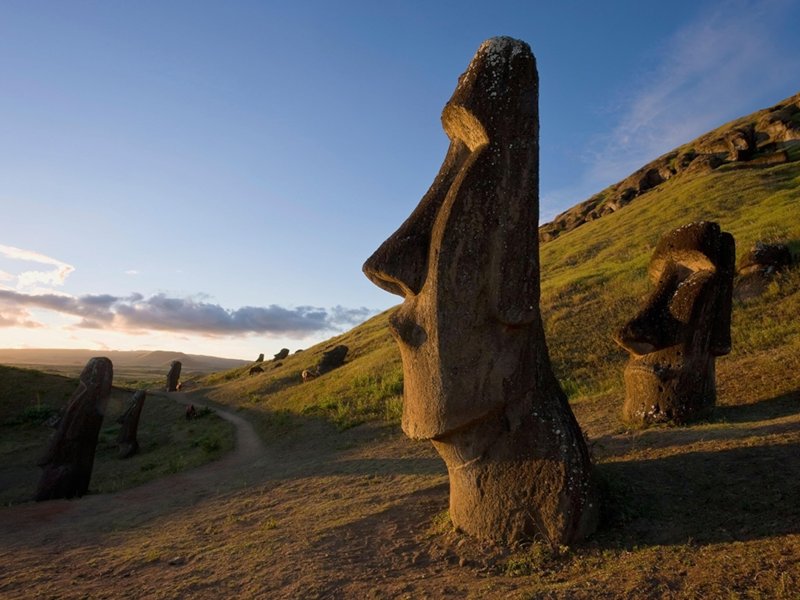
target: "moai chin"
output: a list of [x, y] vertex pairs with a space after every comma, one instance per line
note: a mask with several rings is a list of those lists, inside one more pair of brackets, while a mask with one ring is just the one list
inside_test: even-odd
[[176, 360], [171, 362], [169, 371], [167, 375], [166, 392], [172, 392], [177, 391], [179, 382], [182, 365], [183, 364], [179, 361]]
[[109, 358], [97, 357], [89, 360], [79, 377], [79, 386], [70, 399], [64, 414], [46, 452], [39, 462], [43, 470], [35, 497], [37, 501], [82, 496], [88, 491], [99, 432], [110, 395], [113, 376], [113, 367]]
[[642, 426], [662, 422], [681, 424], [708, 414], [716, 402], [715, 358], [731, 351], [730, 325], [735, 255], [735, 243], [732, 235], [722, 231], [716, 222], [695, 222], [669, 232], [662, 237], [655, 250], [649, 268], [649, 276], [655, 287], [638, 313], [615, 334], [615, 341], [631, 354], [624, 376], [626, 392], [622, 418], [631, 425]]
[[450, 478], [450, 516], [454, 525], [477, 538], [505, 542], [536, 538], [555, 544], [568, 544], [594, 531], [597, 514], [590, 462], [582, 434], [550, 366], [539, 310], [538, 201], [538, 78], [534, 56], [526, 43], [502, 36], [483, 42], [442, 113], [442, 125], [451, 142], [438, 176], [411, 216], [365, 263], [364, 272], [374, 284], [405, 299], [390, 320], [392, 333], [399, 345], [404, 369], [403, 431], [412, 438], [429, 439], [446, 462]]

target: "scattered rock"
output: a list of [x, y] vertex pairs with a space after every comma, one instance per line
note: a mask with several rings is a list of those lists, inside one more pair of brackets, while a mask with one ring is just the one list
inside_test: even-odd
[[139, 445], [137, 437], [138, 426], [143, 405], [146, 398], [146, 390], [139, 390], [135, 392], [131, 401], [125, 412], [120, 416], [117, 422], [122, 425], [118, 438], [118, 456], [122, 459], [128, 458], [136, 454], [139, 449]]
[[166, 390], [167, 392], [171, 392], [178, 391], [179, 380], [182, 366], [182, 362], [176, 360], [171, 362], [169, 371], [167, 375]]
[[349, 350], [348, 346], [344, 345], [337, 345], [334, 348], [323, 353], [323, 355], [316, 368], [317, 375], [322, 375], [344, 364], [347, 355]]
[[770, 282], [776, 274], [792, 266], [792, 257], [789, 247], [784, 244], [771, 244], [758, 241], [741, 261], [738, 270], [734, 290], [734, 295], [739, 301], [759, 296], [765, 292]]

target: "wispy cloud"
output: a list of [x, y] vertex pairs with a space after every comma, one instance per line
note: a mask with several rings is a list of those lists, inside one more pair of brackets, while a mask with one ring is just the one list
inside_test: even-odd
[[559, 212], [627, 176], [640, 167], [668, 151], [732, 119], [762, 107], [764, 97], [779, 100], [787, 80], [797, 79], [800, 72], [800, 57], [779, 47], [772, 32], [782, 27], [792, 7], [786, 0], [730, 0], [719, 3], [674, 33], [652, 56], [652, 63], [638, 80], [629, 85], [616, 103], [617, 121], [609, 132], [597, 137], [588, 144], [584, 157], [587, 167], [578, 183], [568, 188], [548, 191], [549, 203], [542, 212], [552, 213], [556, 204]]
[[745, 0], [735, 0], [722, 3], [676, 32], [667, 43], [650, 73], [644, 76], [627, 101], [623, 101], [621, 119], [596, 157], [590, 176], [596, 178], [613, 176], [614, 180], [622, 178], [648, 161], [731, 119], [751, 111], [756, 100], [785, 82], [788, 74], [800, 72], [800, 57], [785, 53], [776, 45], [770, 32], [779, 26], [789, 6], [783, 1], [754, 2]]
[[244, 307], [232, 310], [213, 303], [195, 298], [172, 298], [162, 294], [146, 298], [140, 294], [120, 297], [105, 294], [76, 297], [58, 294], [33, 294], [0, 289], [0, 315], [6, 315], [0, 326], [20, 326], [26, 322], [30, 323], [28, 309], [43, 309], [81, 318], [76, 327], [92, 329], [110, 329], [132, 333], [147, 331], [163, 331], [182, 332], [205, 335], [242, 335], [255, 333], [300, 338], [327, 330], [336, 331], [359, 323], [377, 312], [363, 307], [350, 309], [339, 306], [329, 309], [307, 306], [288, 308], [272, 305], [265, 307]]
[[130, 269], [125, 271], [124, 270], [124, 274], [133, 276], [141, 274], [140, 273], [138, 270], [134, 269]]
[[46, 285], [53, 286], [62, 285], [68, 276], [75, 270], [73, 266], [59, 260], [37, 252], [0, 244], [0, 255], [16, 260], [51, 266], [49, 270], [45, 271], [39, 270], [27, 270], [20, 273], [11, 279], [3, 278], [6, 282], [16, 278], [16, 289], [29, 289], [38, 285]]

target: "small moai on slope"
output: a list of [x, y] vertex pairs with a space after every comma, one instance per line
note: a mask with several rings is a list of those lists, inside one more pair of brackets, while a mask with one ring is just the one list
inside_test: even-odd
[[638, 313], [615, 334], [614, 340], [631, 354], [624, 374], [626, 393], [623, 409], [623, 420], [632, 426], [645, 426], [656, 423], [681, 424], [707, 415], [716, 404], [715, 358], [731, 352], [731, 315], [735, 252], [735, 239], [715, 222], [694, 222], [669, 232], [660, 239], [649, 265], [649, 276], [655, 287]]
[[176, 360], [171, 362], [169, 371], [167, 375], [166, 390], [168, 392], [173, 392], [178, 390], [179, 381], [182, 367], [182, 363]]
[[274, 355], [273, 360], [274, 361], [282, 360], [284, 359], [289, 355], [290, 351], [288, 348], [282, 348], [278, 353]]
[[442, 114], [442, 125], [451, 143], [437, 178], [410, 217], [364, 264], [365, 275], [380, 287], [405, 299], [390, 319], [391, 330], [400, 348], [404, 371], [403, 431], [412, 438], [429, 439], [447, 464], [450, 478], [450, 517], [455, 526], [479, 538], [504, 542], [538, 539], [565, 545], [585, 537], [595, 529], [598, 511], [589, 456], [581, 430], [552, 371], [545, 342], [539, 307], [538, 190], [538, 77], [534, 55], [526, 43], [502, 36], [482, 43]]
[[260, 353], [255, 362], [263, 362], [264, 360], [264, 354], [262, 353]]
[[146, 395], [146, 390], [139, 390], [135, 392], [131, 401], [125, 412], [119, 417], [117, 421], [121, 426], [118, 438], [118, 454], [119, 458], [124, 459], [132, 456], [138, 452], [139, 446], [137, 435], [139, 421]]
[[79, 386], [70, 399], [64, 414], [46, 452], [38, 463], [43, 470], [35, 496], [36, 501], [82, 496], [88, 491], [99, 433], [110, 395], [113, 376], [113, 366], [108, 358], [96, 357], [89, 360], [79, 377]]

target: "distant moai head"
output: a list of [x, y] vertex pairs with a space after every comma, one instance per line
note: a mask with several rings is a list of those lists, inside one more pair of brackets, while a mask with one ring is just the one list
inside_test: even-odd
[[482, 43], [442, 114], [442, 124], [451, 144], [436, 179], [411, 215], [364, 264], [364, 272], [374, 284], [405, 299], [390, 319], [390, 328], [400, 347], [404, 370], [403, 431], [412, 438], [430, 439], [447, 464], [451, 482], [450, 513], [453, 524], [478, 537], [503, 541], [542, 537], [558, 544], [574, 541], [593, 529], [596, 509], [591, 500], [590, 465], [582, 435], [550, 367], [539, 310], [538, 209], [538, 79], [535, 58], [526, 43], [501, 36]]
[[716, 222], [695, 222], [666, 233], [658, 243], [650, 263], [649, 276], [655, 287], [640, 311], [615, 334], [615, 341], [630, 353], [631, 358], [625, 370], [626, 396], [623, 412], [624, 420], [635, 425], [663, 422], [682, 423], [705, 414], [714, 406], [716, 398], [714, 357], [729, 353], [731, 348], [730, 326], [735, 253], [735, 243], [732, 235], [722, 231]]
[[[538, 80], [534, 58], [527, 44], [506, 38], [496, 38], [481, 45], [442, 113], [442, 124], [451, 144], [437, 178], [410, 217], [364, 264], [364, 273], [378, 286], [405, 299], [401, 309], [391, 318], [391, 327], [406, 365], [405, 378], [404, 431], [412, 438], [436, 438], [497, 410], [505, 403], [502, 385], [519, 367], [519, 354], [533, 342], [545, 352], [539, 321], [538, 218]], [[538, 333], [531, 341], [530, 328]]]
[[178, 390], [179, 383], [182, 365], [180, 361], [175, 360], [170, 363], [170, 369], [167, 375], [166, 391], [173, 392]]
[[87, 493], [91, 477], [98, 437], [111, 392], [113, 377], [113, 366], [111, 361], [104, 357], [96, 357], [89, 360], [79, 376], [79, 384], [69, 401], [59, 425], [39, 463], [43, 470], [35, 496], [36, 501], [81, 496]]

